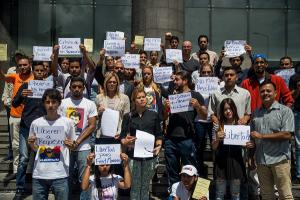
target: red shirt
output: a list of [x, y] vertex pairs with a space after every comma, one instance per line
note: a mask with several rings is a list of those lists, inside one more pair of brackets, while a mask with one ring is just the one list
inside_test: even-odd
[[[282, 102], [287, 106], [292, 106], [294, 102], [291, 92], [286, 85], [284, 79], [283, 79], [279, 76], [275, 75], [267, 74], [265, 79], [270, 79], [276, 86], [277, 94], [276, 99], [278, 102]], [[259, 92], [259, 88], [260, 84], [258, 80], [254, 78], [246, 78], [241, 84], [241, 86], [249, 91], [251, 96], [251, 110], [252, 112], [258, 108], [261, 107], [262, 103]]]

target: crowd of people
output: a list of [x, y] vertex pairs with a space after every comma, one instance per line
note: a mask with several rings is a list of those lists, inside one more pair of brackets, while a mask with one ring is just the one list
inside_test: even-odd
[[[138, 49], [133, 40], [130, 49], [125, 53], [138, 53], [140, 57], [140, 69], [125, 68], [120, 57], [105, 56], [106, 49], [99, 50], [99, 59], [95, 62], [89, 55], [84, 45], [80, 44], [81, 58], [59, 56], [59, 46], [54, 44], [51, 62], [41, 61], [33, 61], [21, 51], [17, 51], [14, 55], [16, 66], [10, 67], [6, 74], [0, 69], [0, 79], [6, 81], [2, 97], [7, 113], [9, 125], [10, 149], [7, 159], [13, 159], [13, 172], [6, 179], [16, 179], [16, 189], [15, 200], [24, 199], [27, 167], [30, 161], [30, 154], [34, 155], [32, 177], [32, 190], [33, 200], [47, 200], [51, 189], [56, 199], [70, 199], [76, 185], [80, 185], [80, 199], [117, 199], [120, 192], [128, 196], [133, 200], [146, 200], [150, 198], [150, 182], [154, 175], [159, 155], [163, 148], [166, 161], [166, 174], [169, 186], [168, 191], [170, 199], [179, 200], [192, 199], [198, 177], [207, 178], [207, 167], [204, 163], [204, 154], [208, 137], [214, 164], [213, 183], [209, 194], [200, 197], [201, 200], [208, 199], [222, 200], [228, 198], [235, 200], [250, 200], [293, 199], [292, 183], [300, 184], [300, 72], [295, 67], [295, 73], [290, 77], [288, 86], [282, 77], [268, 72], [268, 58], [263, 54], [255, 54], [249, 44], [245, 45], [245, 54], [229, 58], [229, 66], [224, 65], [225, 49], [218, 54], [208, 49], [210, 39], [205, 35], [200, 35], [198, 39], [199, 51], [192, 53], [192, 43], [186, 40], [182, 42], [182, 64], [175, 60], [171, 63], [167, 63], [165, 49], [180, 49], [179, 38], [167, 32], [161, 52], [154, 51], [148, 52]], [[120, 156], [121, 164], [113, 165], [94, 165], [95, 153], [93, 148], [95, 144], [120, 144], [122, 148]], [[228, 125], [247, 125], [251, 127], [250, 140], [244, 145], [233, 145], [225, 144], [226, 132], [224, 127]], [[134, 157], [134, 151], [137, 131], [154, 135], [152, 157], [144, 158]], [[51, 146], [41, 145], [37, 134], [42, 127], [60, 127], [65, 139], [61, 145]], [[101, 126], [102, 115], [106, 109], [111, 109], [119, 112], [119, 119], [116, 132], [113, 137], [103, 136]], [[169, 95], [191, 93], [189, 104], [191, 108], [187, 111], [171, 113]], [[217, 77], [219, 81], [219, 88], [211, 94], [201, 94], [194, 89], [199, 77]], [[53, 82], [53, 87], [46, 90], [41, 98], [32, 98], [33, 91], [28, 88], [31, 80], [45, 80]], [[155, 83], [153, 68], [172, 66], [171, 82]], [[291, 57], [285, 56], [280, 59], [280, 70], [294, 68]], [[291, 163], [291, 139], [295, 139], [295, 162]], [[242, 68], [245, 57], [249, 57], [251, 64]], [[291, 178], [291, 165], [295, 165], [295, 177]]]

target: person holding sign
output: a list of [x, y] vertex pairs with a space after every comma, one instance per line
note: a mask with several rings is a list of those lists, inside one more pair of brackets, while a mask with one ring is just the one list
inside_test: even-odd
[[[231, 199], [240, 199], [240, 188], [241, 182], [245, 179], [246, 175], [246, 171], [242, 153], [242, 146], [234, 145], [224, 145], [223, 140], [225, 137], [224, 129], [224, 125], [238, 125], [239, 117], [237, 112], [237, 108], [234, 102], [231, 98], [226, 98], [221, 102], [218, 116], [219, 120], [219, 124], [214, 124], [213, 131], [213, 136], [212, 147], [215, 152], [215, 165], [216, 187], [216, 199], [220, 200], [224, 199], [224, 195], [226, 194], [226, 182], [230, 182], [230, 187]], [[254, 146], [253, 142], [249, 142], [245, 145], [249, 148], [253, 148]]]
[[209, 64], [210, 58], [208, 53], [206, 52], [200, 52], [199, 55], [199, 68], [191, 74], [193, 83], [196, 83], [198, 78], [200, 77], [200, 70], [203, 65], [208, 64]]
[[199, 61], [195, 59], [191, 56], [192, 48], [192, 43], [189, 41], [184, 41], [182, 45], [182, 53], [183, 63], [177, 63], [180, 64], [181, 69], [189, 72], [190, 73], [191, 73], [199, 69], [200, 65], [199, 66]]
[[150, 54], [150, 66], [153, 67], [160, 67], [160, 64], [158, 60], [158, 55], [159, 57], [158, 51], [151, 51]]
[[[69, 179], [68, 181], [69, 174], [70, 148], [72, 151], [75, 147], [73, 140], [75, 134], [73, 126], [73, 122], [69, 119], [58, 114], [57, 110], [61, 103], [62, 98], [60, 92], [55, 89], [47, 89], [41, 99], [47, 113], [46, 115], [33, 121], [30, 127], [28, 142], [32, 150], [36, 152], [34, 167], [32, 177], [32, 191], [33, 199], [46, 200], [48, 199], [49, 189], [51, 188], [56, 200], [67, 200], [69, 195]], [[42, 145], [41, 140], [47, 140], [49, 145]]]
[[129, 161], [128, 157], [125, 153], [121, 153], [120, 156], [123, 164], [124, 174], [124, 179], [119, 175], [113, 174], [111, 165], [94, 165], [94, 175], [90, 175], [91, 170], [93, 162], [95, 155], [94, 153], [90, 153], [87, 158], [87, 164], [83, 175], [83, 179], [81, 185], [81, 190], [87, 190], [91, 187], [91, 200], [100, 200], [104, 199], [117, 200], [118, 198], [118, 188], [125, 189], [130, 188], [132, 181], [129, 165]]
[[[179, 173], [181, 165], [191, 164], [197, 167], [196, 148], [193, 139], [195, 133], [194, 124], [195, 117], [197, 116], [202, 119], [207, 119], [207, 110], [204, 104], [204, 100], [201, 94], [190, 89], [190, 74], [185, 71], [180, 71], [175, 74], [175, 78], [174, 82], [175, 86], [175, 94], [180, 94], [191, 93], [191, 98], [189, 103], [192, 108], [192, 110], [182, 112], [174, 113], [169, 114], [169, 124], [167, 128], [167, 133], [165, 143], [165, 156], [167, 164], [167, 168], [169, 179], [170, 186], [174, 183], [180, 181]], [[167, 100], [167, 107], [170, 107], [170, 102], [171, 101]]]
[[[130, 158], [130, 167], [132, 171], [132, 177], [134, 181], [131, 187], [130, 200], [148, 200], [149, 198], [150, 181], [155, 173], [156, 158], [158, 155], [162, 147], [162, 134], [159, 116], [156, 112], [146, 109], [146, 94], [144, 88], [136, 87], [133, 92], [132, 99], [133, 111], [125, 115], [123, 121], [122, 125], [121, 138], [121, 143], [126, 150], [127, 153]], [[142, 158], [138, 157], [134, 157], [134, 152], [136, 136], [138, 131], [141, 132], [145, 132], [155, 137], [155, 141], [151, 150], [144, 147], [147, 152], [154, 155], [152, 157]]]
[[[259, 91], [262, 102], [262, 106], [257, 109], [253, 114], [253, 119], [251, 125], [252, 129], [251, 136], [254, 140], [256, 145], [255, 152], [255, 159], [257, 166], [257, 172], [260, 184], [260, 188], [262, 200], [266, 200], [275, 199], [274, 192], [274, 184], [276, 184], [279, 195], [279, 199], [293, 199], [291, 184], [290, 162], [291, 158], [291, 147], [290, 142], [295, 125], [294, 122], [294, 116], [292, 110], [276, 101], [277, 89], [277, 85], [271, 81], [267, 80], [260, 84]], [[253, 157], [250, 161], [254, 161]]]
[[[192, 198], [192, 194], [194, 193], [198, 179], [198, 173], [196, 168], [192, 165], [184, 165], [180, 173], [180, 181], [176, 183], [173, 184], [172, 187], [170, 196], [172, 197], [172, 200], [188, 200]], [[209, 198], [209, 194], [207, 193], [205, 196], [203, 196], [195, 200], [208, 200]], [[202, 192], [202, 195], [204, 191], [196, 191], [198, 192]], [[208, 189], [210, 188], [206, 188], [208, 192]]]

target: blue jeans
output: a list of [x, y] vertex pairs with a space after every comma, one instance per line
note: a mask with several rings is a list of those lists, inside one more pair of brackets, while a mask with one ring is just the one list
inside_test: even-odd
[[69, 188], [68, 183], [68, 177], [64, 178], [58, 179], [50, 179], [52, 180], [46, 179], [32, 179], [32, 190], [33, 200], [48, 200], [48, 196], [50, 188], [52, 189], [54, 195], [56, 200], [67, 200], [69, 191], [68, 188]]
[[197, 166], [196, 151], [196, 149], [194, 143], [192, 139], [178, 138], [166, 138], [165, 143], [165, 153], [167, 173], [168, 173], [169, 185], [170, 187], [175, 183], [181, 180], [179, 175], [181, 168], [181, 166], [186, 165], [190, 165]]
[[29, 158], [29, 154], [28, 149], [29, 149], [27, 141], [29, 134], [29, 128], [28, 128], [24, 126], [20, 126], [19, 143], [19, 160], [16, 178], [16, 184], [17, 190], [21, 190], [24, 191], [25, 189], [25, 185], [26, 171], [28, 164]]
[[296, 146], [295, 150], [296, 164], [296, 177], [299, 178], [300, 178], [300, 112], [295, 111], [294, 113], [295, 127], [294, 138], [295, 136], [295, 146]]
[[[228, 180], [218, 179], [217, 177], [216, 182], [216, 200], [224, 200], [224, 196], [226, 193], [226, 184], [228, 181]], [[230, 185], [231, 196], [231, 200], [239, 200], [240, 198], [240, 179], [229, 180]]]
[[[70, 183], [70, 187], [73, 185], [71, 184], [77, 181], [73, 179], [75, 178], [73, 177], [78, 177], [80, 183], [81, 183], [83, 174], [86, 166], [87, 155], [88, 156], [90, 152], [90, 150], [84, 150], [82, 151], [71, 151], [70, 158], [70, 168], [69, 170], [70, 174], [69, 179]], [[90, 191], [88, 190], [82, 190], [80, 194], [80, 200], [89, 200], [90, 198]], [[78, 173], [76, 176], [75, 171], [75, 163], [78, 169]], [[70, 189], [70, 193], [72, 193], [71, 187]]]

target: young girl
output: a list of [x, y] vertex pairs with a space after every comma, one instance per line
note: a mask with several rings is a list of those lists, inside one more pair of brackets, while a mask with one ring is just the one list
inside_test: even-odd
[[121, 176], [113, 174], [111, 169], [111, 165], [96, 165], [94, 170], [95, 174], [90, 176], [90, 171], [95, 153], [90, 153], [87, 158], [87, 165], [83, 175], [81, 186], [82, 190], [87, 190], [91, 186], [91, 200], [117, 200], [118, 188], [125, 189], [130, 188], [131, 184], [131, 176], [129, 167], [128, 162], [128, 156], [122, 152], [120, 156], [123, 163], [124, 171], [124, 180]]
[[[245, 178], [245, 166], [242, 155], [242, 146], [232, 145], [224, 145], [223, 140], [225, 137], [224, 129], [224, 125], [237, 125], [239, 119], [236, 106], [233, 100], [228, 97], [221, 102], [220, 106], [219, 117], [219, 125], [214, 124], [213, 131], [213, 136], [212, 147], [215, 152], [215, 165], [216, 187], [216, 200], [223, 200], [226, 193], [226, 183], [228, 180], [230, 184], [231, 198], [233, 200], [240, 200], [240, 185], [241, 181]], [[250, 149], [252, 142], [248, 142], [246, 146]]]

